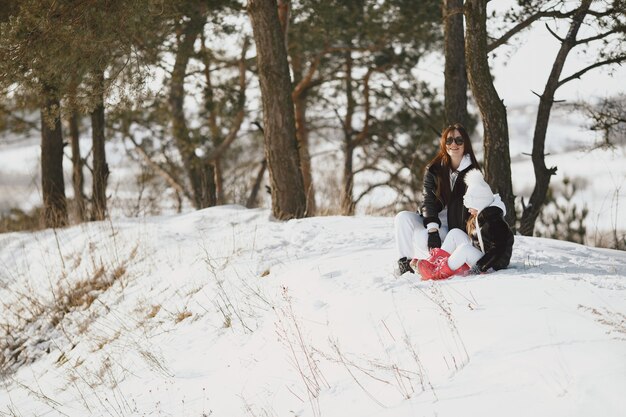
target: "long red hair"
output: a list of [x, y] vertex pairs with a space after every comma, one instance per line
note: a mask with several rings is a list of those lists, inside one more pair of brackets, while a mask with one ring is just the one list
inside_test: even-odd
[[436, 156], [430, 161], [429, 166], [434, 167], [439, 179], [436, 192], [437, 197], [441, 200], [444, 205], [447, 205], [451, 194], [450, 181], [451, 159], [447, 152], [446, 145], [446, 140], [449, 134], [457, 130], [464, 139], [464, 154], [469, 154], [473, 167], [480, 169], [480, 166], [475, 156], [469, 135], [463, 125], [459, 123], [455, 123], [445, 128], [442, 133], [440, 140], [440, 149]]

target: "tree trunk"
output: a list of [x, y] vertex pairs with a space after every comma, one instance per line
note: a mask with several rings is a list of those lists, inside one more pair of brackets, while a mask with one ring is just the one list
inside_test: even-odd
[[532, 158], [535, 177], [535, 185], [528, 204], [524, 206], [520, 224], [520, 234], [528, 236], [533, 235], [536, 220], [545, 202], [549, 187], [551, 176], [556, 174], [556, 166], [548, 169], [545, 164], [545, 140], [551, 111], [554, 101], [555, 92], [559, 86], [559, 80], [568, 54], [575, 45], [577, 34], [593, 0], [582, 0], [579, 9], [573, 17], [569, 30], [561, 45], [554, 62], [543, 93], [540, 98], [533, 140]]
[[[316, 211], [315, 193], [309, 148], [309, 134], [306, 114], [307, 106], [307, 96], [308, 88], [304, 88], [293, 94], [295, 110], [296, 136], [298, 141], [299, 151], [304, 187], [306, 193], [307, 205], [307, 216], [314, 216]], [[303, 73], [301, 56], [296, 52], [291, 58], [292, 69], [296, 83], [300, 82]]]
[[84, 185], [83, 162], [80, 152], [79, 115], [73, 110], [70, 115], [69, 122], [72, 156], [72, 180], [74, 195], [74, 200], [76, 207], [76, 216], [80, 222], [84, 222], [86, 219], [86, 211], [84, 195]]
[[467, 76], [465, 66], [465, 54], [463, 18], [463, 0], [443, 0], [444, 32], [444, 43], [445, 65], [444, 73], [445, 77], [444, 85], [445, 105], [445, 117], [448, 124], [460, 123], [467, 128], [469, 121], [467, 107]]
[[343, 184], [341, 206], [341, 215], [352, 216], [355, 212], [355, 203], [353, 195], [354, 180], [353, 163], [354, 145], [353, 147], [350, 141], [344, 141], [344, 153], [345, 157], [344, 161], [343, 180], [344, 178]]
[[217, 200], [213, 166], [200, 158], [195, 153], [197, 145], [191, 141], [184, 112], [184, 100], [185, 96], [184, 85], [187, 65], [194, 52], [194, 44], [199, 34], [203, 30], [206, 19], [204, 11], [199, 11], [186, 22], [177, 48], [174, 66], [172, 70], [169, 101], [172, 115], [172, 127], [174, 139], [182, 159], [185, 170], [189, 179], [192, 191], [194, 208], [199, 209], [214, 206]]
[[103, 92], [104, 76], [101, 72], [98, 76], [98, 103], [91, 113], [93, 156], [93, 170], [92, 193], [91, 221], [97, 221], [104, 220], [106, 216], [107, 212], [106, 192], [109, 170], [106, 160], [105, 143], [105, 114], [103, 98]]
[[508, 127], [506, 109], [495, 88], [488, 63], [487, 47], [486, 14], [486, 5], [488, 0], [468, 0], [465, 7], [466, 29], [466, 59], [468, 66], [468, 78], [471, 89], [480, 111], [484, 132], [484, 164], [485, 178], [495, 193], [499, 193], [507, 209], [506, 220], [511, 227], [515, 227], [515, 217], [514, 196], [512, 190]]
[[214, 161], [213, 168], [214, 166], [214, 172], [216, 196], [216, 205], [222, 205], [226, 202], [224, 186], [223, 176], [223, 172], [221, 164], [221, 158], [219, 158]]
[[44, 102], [41, 111], [41, 165], [42, 189], [44, 208], [44, 222], [46, 227], [62, 227], [68, 224], [67, 204], [65, 195], [63, 171], [63, 142], [60, 115], [60, 104], [59, 99], [55, 97], [55, 93], [51, 88], [46, 88]]
[[252, 188], [249, 196], [246, 203], [246, 208], [253, 208], [257, 206], [257, 200], [261, 185], [267, 166], [267, 162], [264, 158], [255, 178], [255, 181]]
[[354, 215], [355, 205], [353, 194], [354, 179], [353, 164], [353, 157], [354, 151], [353, 136], [354, 132], [352, 127], [353, 117], [356, 105], [353, 95], [352, 78], [352, 64], [353, 66], [351, 51], [346, 51], [346, 78], [345, 82], [347, 106], [346, 111], [346, 117], [344, 123], [344, 158], [343, 185], [341, 203], [341, 211], [343, 215]]
[[300, 161], [295, 129], [294, 107], [291, 95], [292, 86], [283, 35], [278, 16], [276, 0], [248, 0], [248, 13], [252, 24], [256, 46], [259, 77], [262, 97], [265, 145], [265, 151], [270, 177], [273, 215], [278, 219], [303, 218], [306, 214], [306, 198], [300, 166]]
[[291, 4], [291, 0], [277, 0], [278, 13], [278, 17], [282, 30], [285, 49], [287, 52], [289, 49], [289, 41], [288, 37], [289, 33], [289, 25]]

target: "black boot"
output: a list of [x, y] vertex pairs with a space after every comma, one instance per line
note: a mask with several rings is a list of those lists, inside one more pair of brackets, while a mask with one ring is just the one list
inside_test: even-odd
[[411, 260], [406, 257], [403, 257], [398, 260], [399, 269], [400, 275], [404, 274], [406, 272], [414, 273], [414, 271], [410, 266], [410, 262]]

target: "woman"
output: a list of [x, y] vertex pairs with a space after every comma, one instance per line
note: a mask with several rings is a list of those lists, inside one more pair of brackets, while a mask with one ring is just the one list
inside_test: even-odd
[[506, 268], [510, 262], [514, 240], [513, 234], [504, 218], [506, 211], [505, 207], [498, 194], [494, 195], [479, 170], [471, 170], [466, 174], [465, 179], [467, 190], [464, 200], [464, 204], [469, 210], [471, 215], [467, 222], [467, 234], [459, 229], [451, 230], [447, 235], [440, 249], [434, 249], [431, 259], [413, 260], [410, 265], [418, 270], [423, 280], [434, 279], [444, 279], [454, 275], [463, 274], [469, 271], [480, 273]]
[[470, 139], [464, 127], [457, 123], [446, 128], [442, 133], [439, 152], [426, 168], [423, 189], [423, 205], [420, 212], [403, 211], [397, 214], [394, 221], [399, 269], [401, 274], [414, 271], [409, 264], [412, 258], [423, 259], [428, 258], [430, 250], [440, 247], [442, 240], [448, 231], [457, 228], [464, 229], [469, 213], [463, 206], [463, 198], [466, 188], [463, 178], [466, 172], [473, 168], [480, 168], [473, 151]]

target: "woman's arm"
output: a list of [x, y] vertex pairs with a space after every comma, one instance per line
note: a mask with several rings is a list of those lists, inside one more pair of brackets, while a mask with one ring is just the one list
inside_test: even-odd
[[443, 207], [436, 195], [437, 185], [437, 177], [427, 168], [424, 176], [423, 189], [423, 198], [422, 215], [424, 219], [424, 225], [426, 228], [429, 223], [437, 223], [438, 226], [442, 226], [438, 216]]

